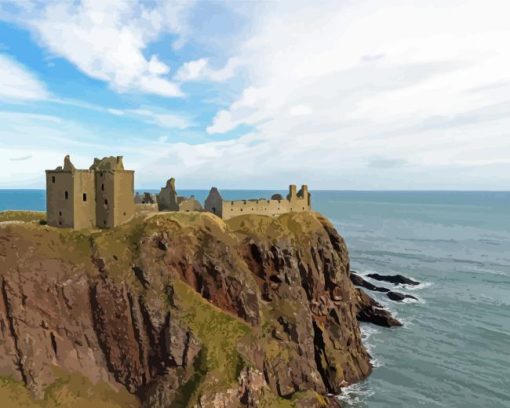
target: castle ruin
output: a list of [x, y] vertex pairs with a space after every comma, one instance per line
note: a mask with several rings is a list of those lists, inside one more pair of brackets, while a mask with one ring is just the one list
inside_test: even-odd
[[306, 185], [302, 185], [300, 190], [296, 192], [296, 185], [290, 185], [288, 194], [285, 199], [279, 194], [274, 194], [269, 200], [265, 199], [229, 200], [224, 200], [216, 187], [212, 187], [205, 201], [205, 209], [224, 219], [228, 219], [239, 215], [248, 214], [255, 214], [275, 216], [290, 212], [311, 211], [311, 196]]
[[95, 159], [89, 169], [76, 169], [69, 156], [65, 156], [64, 165], [52, 170], [46, 170], [47, 223], [51, 226], [79, 229], [88, 228], [112, 228], [128, 221], [135, 215], [135, 211], [151, 212], [164, 211], [189, 212], [198, 211], [208, 211], [224, 219], [228, 219], [245, 214], [256, 214], [274, 216], [290, 212], [311, 211], [311, 196], [305, 184], [298, 192], [295, 185], [289, 185], [289, 192], [285, 199], [279, 194], [275, 194], [269, 199], [224, 200], [216, 187], [212, 187], [203, 206], [193, 196], [189, 197], [179, 196], [175, 190], [175, 178], [170, 178], [161, 189], [159, 194], [147, 193], [134, 193], [134, 171], [124, 169], [122, 156]]
[[179, 196], [178, 195], [175, 188], [175, 178], [170, 178], [166, 183], [165, 187], [161, 188], [160, 192], [157, 196], [158, 210], [161, 211], [179, 211], [183, 212], [198, 211], [203, 211], [202, 205], [196, 200], [194, 196], [189, 197]]
[[124, 169], [122, 156], [99, 159], [95, 158], [89, 169], [76, 169], [72, 163], [69, 156], [65, 156], [63, 167], [59, 166], [54, 170], [46, 170], [47, 223], [52, 226], [59, 227], [69, 227], [77, 229], [98, 227], [105, 228], [111, 228], [129, 221], [133, 216], [135, 211], [134, 198], [134, 171]]

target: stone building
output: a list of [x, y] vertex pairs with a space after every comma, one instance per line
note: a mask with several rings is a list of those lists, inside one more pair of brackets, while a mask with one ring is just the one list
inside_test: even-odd
[[64, 167], [59, 166], [54, 170], [46, 170], [47, 220], [48, 224], [57, 227], [69, 227], [77, 229], [98, 227], [111, 228], [128, 221], [133, 217], [135, 209], [134, 200], [134, 171], [124, 169], [122, 157], [106, 157], [100, 160], [95, 158], [92, 166], [88, 169], [76, 169], [67, 155], [64, 160]]
[[295, 185], [290, 185], [288, 194], [285, 199], [279, 194], [274, 194], [270, 200], [266, 199], [228, 200], [224, 200], [216, 187], [211, 188], [210, 192], [205, 201], [205, 210], [215, 214], [224, 219], [228, 219], [243, 214], [257, 214], [274, 216], [290, 212], [311, 211], [311, 196], [306, 185], [303, 185], [298, 192]]
[[159, 211], [179, 211], [183, 212], [198, 211], [203, 211], [202, 205], [196, 200], [194, 196], [188, 197], [178, 196], [175, 187], [175, 178], [170, 178], [166, 183], [165, 187], [161, 188], [160, 192], [157, 196], [158, 208]]

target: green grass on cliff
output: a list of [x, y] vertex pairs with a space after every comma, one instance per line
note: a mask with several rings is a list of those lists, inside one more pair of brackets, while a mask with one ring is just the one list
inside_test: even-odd
[[93, 384], [80, 374], [76, 374], [61, 373], [60, 378], [45, 390], [45, 397], [40, 400], [35, 400], [28, 389], [20, 382], [4, 377], [0, 377], [0, 407], [11, 408], [17, 407], [30, 408], [52, 408], [59, 407], [66, 408], [70, 407], [75, 408], [90, 408], [94, 407], [109, 408], [138, 408], [140, 404], [137, 398], [125, 390], [114, 391], [108, 384], [104, 383]]
[[224, 312], [204, 299], [185, 283], [179, 280], [174, 280], [173, 285], [176, 296], [177, 305], [180, 312], [180, 316], [200, 342], [202, 346], [202, 351], [200, 356], [199, 369], [206, 374], [202, 381], [194, 391], [192, 399], [205, 392], [210, 393], [216, 390], [222, 390], [231, 385], [237, 383], [237, 377], [245, 363], [236, 348], [238, 340], [251, 332], [249, 325], [239, 319]]
[[46, 220], [46, 212], [30, 211], [0, 211], [0, 222], [10, 221], [31, 222], [38, 222]]

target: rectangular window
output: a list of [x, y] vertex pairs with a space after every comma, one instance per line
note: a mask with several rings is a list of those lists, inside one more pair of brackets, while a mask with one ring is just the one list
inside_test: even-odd
[[55, 176], [52, 176], [52, 183], [55, 183]]
[[104, 184], [101, 184], [101, 190], [104, 191]]
[[106, 198], [104, 201], [105, 206], [106, 205], [108, 205], [108, 201]]
[[87, 200], [87, 194], [85, 193], [83, 193], [83, 201], [86, 202]]
[[68, 193], [68, 191], [65, 191], [65, 199], [67, 200], [69, 196]]

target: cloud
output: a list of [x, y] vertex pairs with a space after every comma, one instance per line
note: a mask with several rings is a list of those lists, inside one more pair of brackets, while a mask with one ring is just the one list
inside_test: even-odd
[[186, 129], [193, 126], [192, 121], [186, 116], [181, 115], [161, 110], [152, 110], [148, 108], [141, 108], [139, 109], [132, 109], [125, 111], [129, 114], [131, 114], [146, 120], [151, 123], [164, 128], [177, 129]]
[[219, 69], [214, 69], [210, 68], [208, 58], [202, 58], [185, 63], [180, 67], [175, 76], [175, 79], [179, 81], [208, 81], [219, 82], [224, 81], [233, 77], [236, 71], [242, 64], [240, 59], [235, 57], [227, 59], [228, 60], [224, 67]]
[[31, 72], [24, 66], [5, 54], [0, 54], [0, 98], [5, 100], [20, 101], [28, 101], [41, 100], [49, 98], [49, 93], [44, 84]]
[[380, 157], [376, 158], [372, 158], [368, 163], [368, 166], [373, 168], [380, 169], [389, 169], [397, 167], [401, 167], [407, 165], [407, 161], [404, 159], [395, 159]]
[[189, 115], [174, 112], [155, 107], [147, 106], [143, 106], [136, 109], [122, 109], [106, 108], [105, 111], [115, 116], [124, 117], [128, 117], [140, 119], [146, 122], [163, 128], [176, 129], [186, 129], [197, 125], [190, 119]]
[[179, 38], [186, 33], [184, 16], [193, 3], [189, 2], [159, 0], [149, 3], [132, 1], [100, 1], [84, 0], [77, 2], [60, 0], [51, 2], [36, 1], [30, 3], [30, 7], [20, 7], [14, 1], [15, 13], [9, 15], [11, 20], [31, 30], [39, 42], [54, 54], [67, 59], [81, 71], [92, 78], [108, 82], [113, 89], [119, 92], [142, 92], [168, 97], [177, 97], [183, 95], [178, 85], [169, 79], [170, 66], [162, 61], [155, 54], [145, 57], [145, 48], [162, 34], [169, 33]]
[[32, 158], [32, 155], [24, 155], [26, 156], [15, 157], [8, 159], [11, 161], [24, 161], [28, 160]]
[[[368, 0], [364, 2], [323, 1], [318, 8], [307, 7], [305, 3], [281, 2], [257, 15], [258, 22], [252, 36], [237, 51], [237, 56], [244, 61], [250, 82], [228, 106], [217, 111], [206, 132], [221, 135], [243, 125], [249, 125], [250, 136], [240, 138], [229, 145], [209, 145], [230, 165], [251, 169], [248, 163], [257, 163], [257, 179], [272, 182], [299, 175], [316, 182], [315, 187], [374, 188], [484, 188], [503, 185], [501, 176], [490, 172], [509, 166], [502, 152], [510, 151], [510, 98], [505, 84], [510, 81], [510, 57], [503, 51], [510, 38], [510, 29], [503, 16], [508, 8], [507, 2], [494, 0], [486, 4], [468, 0], [459, 0], [433, 4], [392, 0], [383, 3]], [[471, 173], [482, 162], [486, 164], [474, 180]], [[206, 160], [209, 175], [216, 164]], [[235, 177], [241, 182], [242, 173], [235, 173]]]

